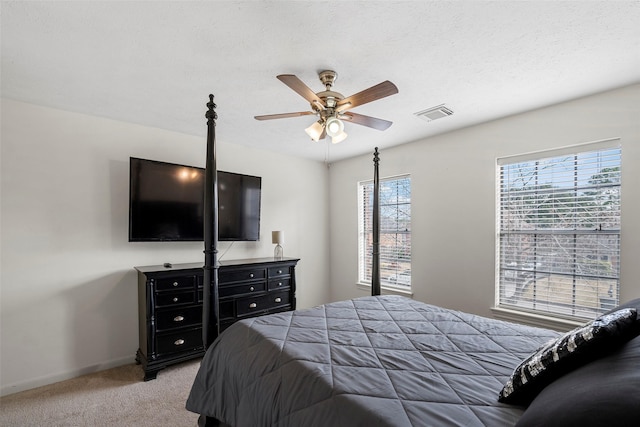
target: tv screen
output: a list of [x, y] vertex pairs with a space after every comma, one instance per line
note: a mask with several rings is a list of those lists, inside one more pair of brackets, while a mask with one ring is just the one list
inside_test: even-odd
[[[203, 168], [136, 158], [131, 157], [130, 165], [129, 241], [203, 241], [205, 174]], [[259, 239], [261, 177], [218, 171], [218, 205], [219, 241], [254, 241]]]

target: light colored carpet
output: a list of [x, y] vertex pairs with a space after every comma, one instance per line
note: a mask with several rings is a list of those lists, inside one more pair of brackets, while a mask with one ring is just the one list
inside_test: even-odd
[[202, 359], [196, 359], [161, 370], [155, 380], [144, 382], [142, 369], [139, 365], [131, 364], [2, 397], [0, 401], [0, 426], [6, 427], [75, 426], [149, 426], [196, 427], [198, 415], [185, 410], [185, 402]]

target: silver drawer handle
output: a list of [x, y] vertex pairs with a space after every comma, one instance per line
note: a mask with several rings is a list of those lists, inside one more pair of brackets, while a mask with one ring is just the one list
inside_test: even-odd
[[174, 297], [173, 300], [173, 302], [178, 302], [179, 299], [176, 297]]
[[173, 281], [173, 286], [176, 287], [180, 284], [176, 281], [174, 283]]
[[278, 274], [282, 274], [282, 270], [278, 270]]
[[279, 281], [278, 286], [282, 286], [282, 282], [280, 282]]
[[252, 285], [250, 288], [250, 291], [254, 291], [255, 289]]
[[255, 303], [251, 303], [249, 306], [249, 308], [256, 308], [257, 306], [257, 304]]
[[184, 320], [184, 317], [182, 316], [176, 316], [173, 320], [176, 322], [180, 322]]
[[275, 302], [278, 303], [279, 303], [283, 300], [279, 297], [277, 298], [275, 298]]
[[179, 339], [174, 342], [174, 345], [179, 346], [179, 345], [183, 345], [185, 342], [183, 339]]
[[252, 278], [254, 277], [254, 274], [252, 273], [250, 273], [249, 277]]

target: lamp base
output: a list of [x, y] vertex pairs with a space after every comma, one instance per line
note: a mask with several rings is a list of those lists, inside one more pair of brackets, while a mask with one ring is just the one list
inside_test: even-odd
[[282, 260], [283, 258], [283, 247], [279, 244], [277, 244], [274, 249], [274, 259], [277, 260]]

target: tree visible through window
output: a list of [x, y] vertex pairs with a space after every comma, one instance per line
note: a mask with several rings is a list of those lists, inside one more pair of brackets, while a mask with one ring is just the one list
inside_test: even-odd
[[520, 160], [499, 159], [499, 268], [497, 302], [500, 307], [577, 318], [594, 318], [599, 314], [616, 306], [619, 300], [620, 245], [621, 151], [619, 147], [595, 149], [591, 148], [573, 148], [575, 152], [544, 158]]
[[[405, 175], [398, 177], [380, 179], [380, 269], [381, 285], [397, 287], [401, 289], [411, 290], [411, 183], [410, 176]], [[373, 181], [359, 182], [359, 212], [360, 216], [359, 225], [359, 282], [371, 284], [371, 273], [373, 238], [373, 227], [372, 223], [373, 207]]]

